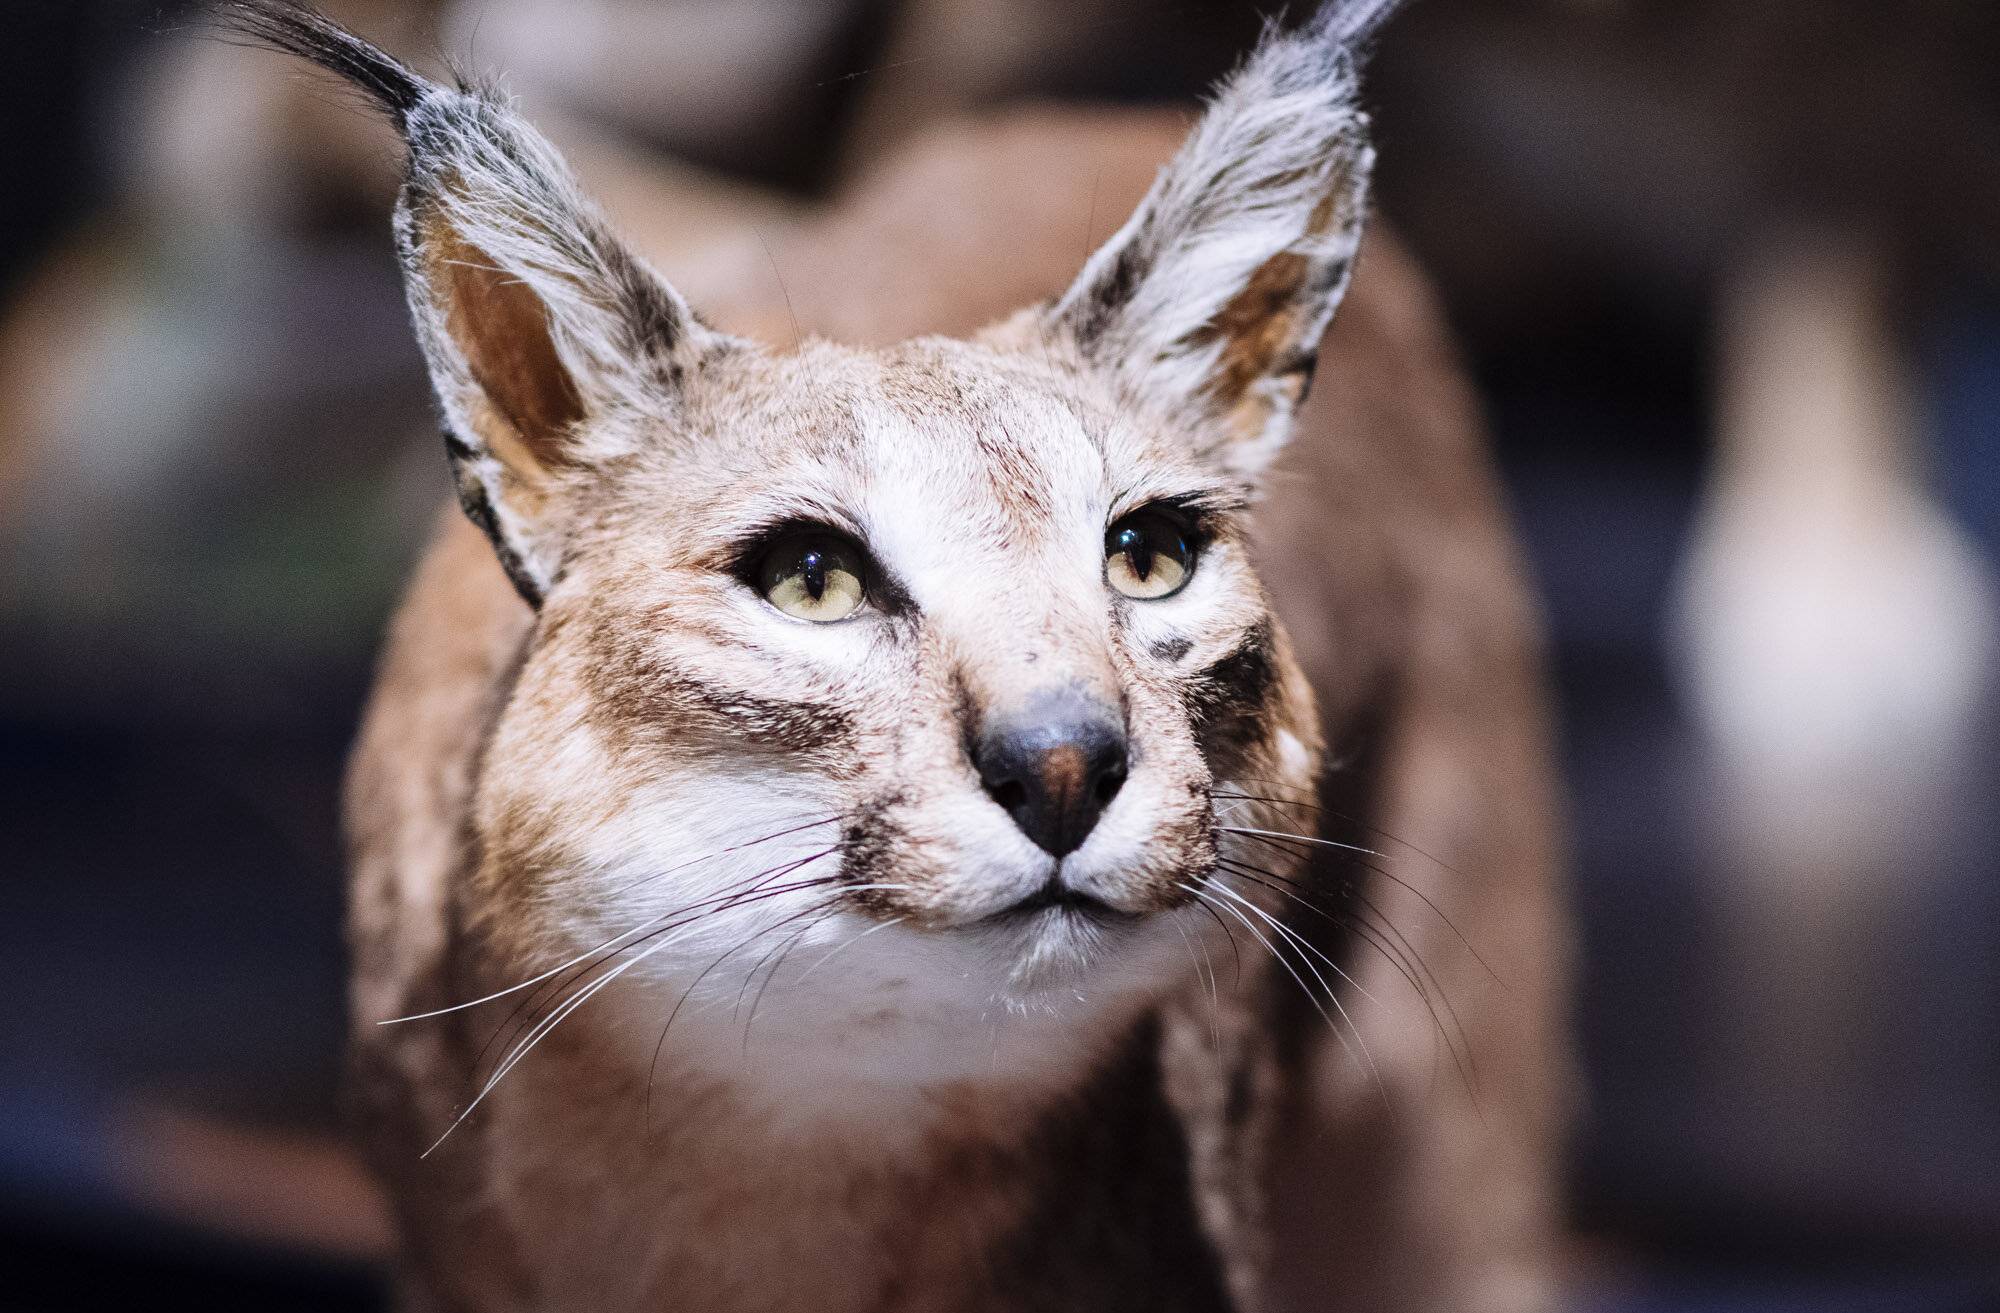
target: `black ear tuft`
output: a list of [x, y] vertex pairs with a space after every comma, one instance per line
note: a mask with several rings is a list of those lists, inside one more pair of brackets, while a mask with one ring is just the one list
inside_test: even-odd
[[214, 18], [224, 30], [241, 36], [254, 43], [297, 56], [344, 78], [402, 123], [428, 96], [442, 89], [377, 47], [350, 32], [311, 6], [291, 0], [233, 0], [214, 9]]
[[393, 117], [408, 149], [408, 172], [397, 203], [395, 227], [413, 319], [445, 421], [448, 451], [466, 511], [488, 536], [523, 597], [534, 605], [561, 576], [577, 490], [597, 468], [630, 451], [645, 427], [611, 421], [626, 415], [671, 413], [690, 371], [726, 341], [700, 324], [682, 298], [617, 238], [552, 145], [523, 120], [496, 87], [432, 82], [300, 0], [233, 0], [212, 11], [225, 30], [253, 44], [298, 56], [345, 79]]

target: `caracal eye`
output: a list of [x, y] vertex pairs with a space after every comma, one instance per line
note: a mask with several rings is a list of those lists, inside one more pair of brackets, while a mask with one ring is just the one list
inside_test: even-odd
[[757, 572], [761, 592], [772, 605], [789, 616], [817, 623], [833, 623], [847, 618], [859, 608], [866, 597], [859, 551], [833, 534], [810, 532], [788, 536], [772, 546], [763, 558]]
[[1143, 508], [1111, 525], [1106, 538], [1106, 574], [1111, 587], [1124, 596], [1140, 600], [1154, 600], [1172, 595], [1183, 587], [1193, 571], [1195, 551], [1186, 528], [1162, 510]]

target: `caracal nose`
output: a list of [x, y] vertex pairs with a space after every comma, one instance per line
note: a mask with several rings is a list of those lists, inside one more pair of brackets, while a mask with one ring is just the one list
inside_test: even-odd
[[986, 790], [1032, 841], [1058, 858], [1079, 848], [1122, 785], [1127, 772], [1127, 741], [1122, 719], [1115, 710], [1092, 699], [1066, 695], [1038, 702], [1032, 712], [1004, 717], [987, 725], [975, 743], [974, 762]]

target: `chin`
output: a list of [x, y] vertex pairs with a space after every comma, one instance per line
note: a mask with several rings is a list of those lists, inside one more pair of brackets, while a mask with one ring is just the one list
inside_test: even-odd
[[1173, 989], [1192, 968], [1183, 943], [1178, 908], [1138, 914], [1120, 913], [1104, 907], [1062, 903], [1008, 913], [989, 933], [1000, 937], [1006, 963], [1004, 997], [1013, 1010], [1073, 1013], [1077, 1011], [1150, 1002]]

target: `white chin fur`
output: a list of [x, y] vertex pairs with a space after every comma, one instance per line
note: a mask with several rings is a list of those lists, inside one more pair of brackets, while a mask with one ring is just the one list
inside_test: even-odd
[[[1192, 977], [1204, 924], [1186, 909], [1104, 922], [1060, 909], [933, 930], [876, 919], [854, 908], [839, 883], [838, 829], [809, 823], [839, 810], [829, 800], [792, 797], [779, 815], [772, 781], [740, 781], [697, 798], [661, 798], [656, 809], [627, 809], [597, 832], [595, 900], [564, 899], [568, 914], [551, 928], [569, 958], [624, 932], [624, 950], [609, 965], [632, 964], [574, 1019], [609, 1033], [643, 1081], [658, 1085], [674, 1076], [730, 1084], [783, 1119], [850, 1115], [857, 1107], [899, 1106], [946, 1082], [1045, 1093], [1086, 1078], [1096, 1055], [1145, 1008]], [[1047, 875], [1042, 866], [1003, 861], [967, 884], [999, 895], [996, 910], [1031, 892]], [[820, 878], [830, 881], [728, 906], [731, 890], [756, 893]], [[791, 825], [797, 832], [748, 845], [740, 835], [776, 835]], [[698, 917], [683, 909], [709, 899]]]
[[[716, 954], [662, 954], [644, 964], [614, 997], [608, 990], [603, 1018], [634, 1061], [661, 1082], [679, 1075], [729, 1083], [782, 1118], [809, 1121], [875, 1114], [947, 1083], [1030, 1095], [1073, 1085], [1086, 1077], [1103, 1046], [1193, 968], [1179, 909], [1128, 922], [1099, 923], [1058, 908], [971, 930], [921, 931], [841, 911], [781, 947], [798, 923], [772, 933], [713, 967]], [[761, 918], [767, 925], [787, 914], [774, 911]]]

